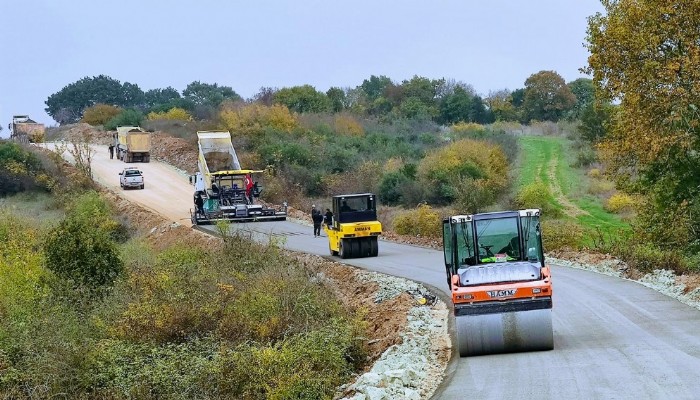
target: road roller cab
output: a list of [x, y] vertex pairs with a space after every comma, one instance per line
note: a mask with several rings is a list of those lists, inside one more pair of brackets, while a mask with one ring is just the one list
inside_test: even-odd
[[333, 214], [332, 221], [326, 221], [324, 228], [329, 241], [329, 247], [331, 255], [339, 255], [343, 258], [366, 257], [376, 257], [378, 253], [378, 237], [382, 231], [381, 223], [377, 220], [376, 203], [376, 196], [370, 192], [360, 194], [351, 194], [335, 196], [332, 199], [332, 210]]
[[536, 209], [453, 216], [443, 221], [443, 234], [444, 256], [448, 282], [454, 307], [460, 355], [465, 356], [508, 352], [538, 350], [552, 350], [553, 344], [551, 315], [552, 303], [552, 287], [549, 267], [545, 265], [540, 231], [540, 211]]

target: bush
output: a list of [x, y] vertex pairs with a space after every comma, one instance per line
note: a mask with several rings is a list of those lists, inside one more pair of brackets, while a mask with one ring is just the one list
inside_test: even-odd
[[233, 136], [241, 135], [246, 136], [263, 134], [267, 129], [282, 133], [291, 133], [298, 125], [297, 119], [289, 110], [286, 106], [279, 104], [267, 106], [256, 103], [251, 104], [231, 103], [225, 103], [222, 107], [219, 116], [223, 128], [230, 131]]
[[96, 105], [87, 108], [84, 112], [81, 121], [89, 124], [94, 126], [107, 124], [106, 123], [110, 120], [120, 114], [123, 110], [120, 108], [115, 106], [104, 104], [94, 104]]
[[436, 212], [427, 204], [420, 204], [413, 210], [408, 211], [401, 214], [395, 218], [393, 225], [394, 231], [400, 234], [433, 238], [437, 238], [441, 236], [441, 220], [440, 215]]
[[[483, 186], [490, 194], [484, 198], [494, 199], [507, 188], [508, 163], [505, 155], [499, 146], [487, 142], [468, 139], [463, 139], [431, 152], [421, 160], [417, 170], [418, 180], [427, 188], [431, 188], [430, 193], [434, 196], [432, 200], [437, 203], [454, 201], [459, 192], [458, 187], [464, 179], [483, 180]], [[482, 204], [483, 208], [490, 204]]]
[[629, 195], [624, 193], [616, 193], [609, 198], [605, 204], [605, 209], [610, 212], [618, 214], [620, 213], [633, 211], [635, 203], [633, 198]]
[[629, 266], [643, 273], [649, 273], [661, 269], [672, 270], [679, 274], [687, 272], [689, 268], [686, 260], [680, 252], [673, 250], [664, 250], [652, 244], [647, 243], [631, 245], [623, 251], [622, 258]]
[[139, 111], [132, 109], [124, 110], [114, 117], [109, 120], [103, 125], [106, 130], [115, 130], [119, 126], [140, 126], [142, 121], [144, 120], [144, 115]]
[[559, 216], [560, 211], [554, 208], [552, 202], [552, 195], [548, 185], [540, 181], [538, 181], [522, 187], [516, 196], [516, 203], [519, 208], [537, 208], [541, 210], [543, 214], [552, 217]]
[[600, 195], [609, 193], [615, 190], [615, 185], [613, 182], [603, 179], [592, 179], [588, 187], [588, 192], [594, 195]]
[[546, 219], [541, 222], [542, 228], [542, 232], [543, 248], [547, 251], [553, 251], [563, 249], [579, 249], [584, 237], [584, 231], [581, 226], [574, 222], [566, 220], [550, 220]]
[[171, 120], [188, 121], [192, 121], [192, 115], [184, 109], [175, 107], [163, 112], [150, 112], [147, 116], [147, 120]]
[[111, 235], [118, 230], [119, 224], [110, 217], [106, 203], [93, 191], [80, 197], [70, 206], [68, 216], [48, 233], [44, 245], [44, 250], [46, 257], [46, 266], [60, 277], [92, 290], [111, 285], [114, 281], [123, 271], [123, 264], [119, 256], [119, 252]]

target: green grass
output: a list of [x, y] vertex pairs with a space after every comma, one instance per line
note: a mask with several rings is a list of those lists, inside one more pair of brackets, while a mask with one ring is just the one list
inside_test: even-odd
[[[563, 218], [576, 222], [587, 231], [599, 231], [606, 236], [618, 234], [620, 230], [629, 230], [629, 224], [624, 221], [617, 215], [607, 212], [604, 208], [601, 198], [585, 194], [587, 190], [588, 180], [583, 169], [572, 167], [574, 154], [569, 141], [560, 137], [538, 136], [524, 136], [519, 139], [521, 149], [519, 174], [517, 180], [517, 190], [536, 181], [540, 181], [552, 187], [552, 184], [558, 184], [564, 196], [573, 204], [587, 213], [574, 217], [564, 216]], [[553, 175], [557, 182], [552, 182], [549, 172], [550, 163], [556, 158], [556, 170]], [[551, 202], [555, 209], [565, 211], [565, 207], [552, 196]], [[592, 243], [592, 235], [585, 235], [583, 244], [588, 245]]]

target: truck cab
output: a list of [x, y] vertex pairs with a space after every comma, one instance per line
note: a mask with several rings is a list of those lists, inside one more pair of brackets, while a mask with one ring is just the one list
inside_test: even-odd
[[128, 167], [119, 173], [120, 179], [120, 186], [122, 189], [131, 188], [137, 188], [144, 189], [144, 179], [142, 173], [138, 168], [132, 167]]

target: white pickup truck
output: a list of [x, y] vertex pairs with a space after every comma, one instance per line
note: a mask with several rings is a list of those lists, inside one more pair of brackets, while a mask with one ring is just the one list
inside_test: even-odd
[[144, 189], [144, 179], [141, 171], [138, 168], [130, 167], [125, 169], [119, 173], [120, 177], [120, 185], [122, 189], [131, 188], [137, 188]]

